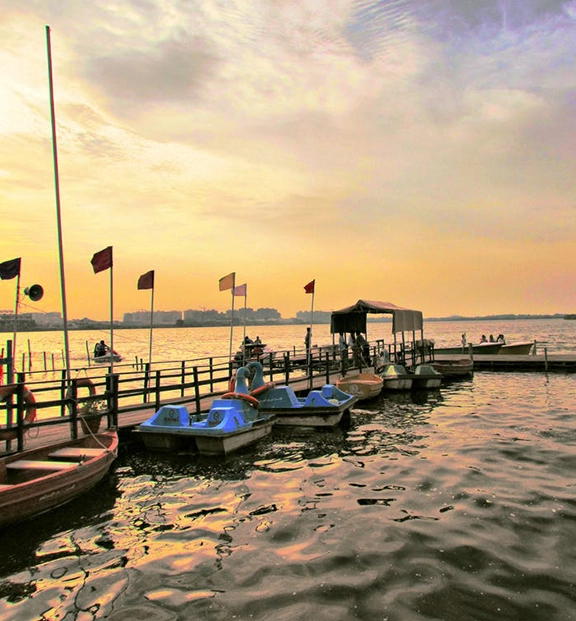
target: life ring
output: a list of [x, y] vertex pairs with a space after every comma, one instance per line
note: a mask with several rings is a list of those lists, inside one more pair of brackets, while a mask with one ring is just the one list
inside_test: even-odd
[[250, 391], [250, 395], [255, 397], [275, 387], [275, 383], [271, 381], [270, 381], [261, 386]]
[[[30, 424], [36, 420], [36, 401], [32, 392], [25, 386], [23, 388], [23, 399], [25, 404], [26, 412], [24, 419], [24, 423]], [[18, 388], [18, 384], [10, 384], [12, 385], [0, 386], [0, 399], [4, 400], [8, 397], [17, 393]], [[0, 440], [9, 440], [17, 438], [17, 433], [15, 429], [4, 429], [0, 431]]]
[[[88, 377], [84, 377], [76, 380], [76, 385], [77, 389], [84, 387], [88, 388], [89, 393], [89, 397], [94, 397], [96, 394], [96, 388], [92, 381]], [[73, 388], [69, 387], [66, 393], [66, 399], [71, 401], [72, 397], [72, 389]], [[72, 413], [72, 403], [68, 401], [68, 408]]]
[[259, 405], [259, 401], [253, 396], [249, 394], [240, 393], [232, 392], [227, 392], [221, 397], [224, 399], [240, 399], [245, 401], [252, 406], [257, 408]]
[[235, 373], [230, 377], [228, 389], [229, 392], [233, 392], [235, 391], [236, 379], [236, 375]]

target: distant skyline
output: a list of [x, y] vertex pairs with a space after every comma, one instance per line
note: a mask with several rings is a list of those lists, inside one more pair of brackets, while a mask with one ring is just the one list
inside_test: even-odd
[[[22, 257], [22, 288], [40, 282], [45, 298], [20, 310], [61, 311], [45, 26], [51, 27], [68, 316], [105, 320], [109, 317], [108, 272], [93, 274], [90, 258], [108, 245], [114, 247], [114, 317], [150, 308], [150, 291], [136, 290], [139, 276], [155, 269], [155, 308], [230, 308], [230, 294], [218, 290], [218, 279], [235, 271], [237, 285], [247, 283], [248, 306], [276, 308], [286, 318], [311, 305], [303, 286], [316, 279], [314, 308], [331, 311], [367, 298], [421, 310], [426, 317], [575, 313], [576, 279], [573, 248], [576, 229], [576, 0], [363, 0], [221, 3], [215, 0], [139, 2], [0, 0], [0, 217], [2, 225], [1, 261]], [[0, 309], [13, 309], [15, 280], [0, 280]]]

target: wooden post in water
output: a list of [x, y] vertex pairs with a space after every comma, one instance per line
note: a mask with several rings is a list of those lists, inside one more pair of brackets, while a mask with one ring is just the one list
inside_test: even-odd
[[545, 370], [547, 374], [548, 371], [548, 356], [547, 347], [545, 347], [544, 350], [545, 366]]

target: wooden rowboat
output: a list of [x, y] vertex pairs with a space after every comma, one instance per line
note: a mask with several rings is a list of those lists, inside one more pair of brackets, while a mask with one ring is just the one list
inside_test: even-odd
[[118, 437], [116, 431], [107, 431], [99, 434], [85, 436], [79, 439], [16, 453], [0, 459], [0, 528], [18, 523], [25, 519], [62, 505], [90, 489], [105, 476], [117, 455], [118, 445]]
[[474, 367], [473, 361], [469, 358], [460, 358], [462, 359], [435, 361], [428, 364], [442, 374], [443, 377], [447, 379], [454, 379], [458, 378], [469, 377], [473, 375]]

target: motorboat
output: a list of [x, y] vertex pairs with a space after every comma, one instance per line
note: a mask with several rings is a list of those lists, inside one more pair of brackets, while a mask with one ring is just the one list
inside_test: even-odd
[[336, 382], [336, 386], [341, 390], [346, 393], [356, 396], [358, 401], [364, 401], [372, 399], [379, 395], [383, 387], [383, 379], [375, 373], [361, 372], [363, 373], [356, 373], [339, 378]]
[[379, 374], [383, 381], [383, 390], [409, 390], [412, 388], [413, 378], [413, 374], [409, 374], [405, 368], [405, 367], [399, 364], [391, 364], [391, 363], [384, 366], [383, 370]]
[[493, 355], [498, 354], [503, 345], [502, 341], [491, 342], [487, 341], [488, 342], [477, 343], [475, 344], [469, 343], [465, 346], [438, 348], [434, 347], [434, 354], [445, 355], [469, 354], [471, 349], [473, 355]]
[[430, 364], [420, 364], [416, 366], [412, 375], [412, 389], [419, 390], [424, 390], [437, 388], [442, 384], [443, 375]]
[[215, 456], [224, 456], [259, 440], [270, 434], [275, 419], [274, 414], [259, 411], [259, 401], [249, 394], [246, 382], [246, 368], [242, 367], [237, 371], [235, 389], [214, 400], [207, 414], [190, 414], [184, 405], [164, 405], [150, 418], [135, 429], [148, 449], [165, 451], [188, 450], [204, 455]]
[[107, 474], [112, 463], [117, 458], [118, 438], [116, 431], [109, 430], [96, 434], [90, 434], [77, 439], [15, 453], [0, 459], [0, 528], [19, 523], [25, 519], [55, 508], [70, 501], [89, 490]]
[[285, 385], [276, 385], [271, 382], [265, 382], [262, 370], [262, 364], [252, 360], [246, 367], [252, 372], [252, 378], [250, 386], [250, 395], [257, 397], [261, 414], [267, 413], [276, 415], [275, 425], [284, 426], [313, 427], [333, 427], [341, 423], [350, 412], [358, 397], [347, 393], [339, 389], [336, 385], [326, 384], [319, 389], [309, 391], [305, 397], [298, 397], [291, 386]]

